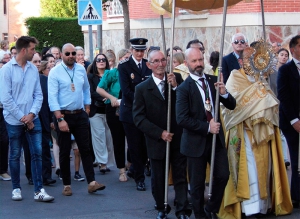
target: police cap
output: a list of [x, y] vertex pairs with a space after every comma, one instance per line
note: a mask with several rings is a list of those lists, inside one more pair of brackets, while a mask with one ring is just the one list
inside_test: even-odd
[[147, 39], [143, 38], [133, 38], [128, 41], [131, 43], [131, 47], [134, 49], [141, 50], [146, 50], [147, 48], [146, 44], [148, 41]]

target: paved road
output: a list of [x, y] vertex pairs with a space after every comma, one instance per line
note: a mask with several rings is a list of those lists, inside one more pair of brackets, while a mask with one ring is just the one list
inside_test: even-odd
[[[24, 167], [22, 163], [21, 168], [21, 181], [23, 201], [11, 201], [11, 182], [0, 181], [0, 219], [38, 219], [42, 218], [55, 219], [124, 219], [155, 219], [157, 213], [154, 209], [154, 201], [150, 191], [150, 177], [146, 177], [146, 183], [147, 191], [141, 192], [136, 190], [134, 181], [131, 179], [127, 182], [122, 183], [118, 181], [118, 175], [119, 171], [115, 168], [111, 168], [111, 172], [102, 176], [97, 168], [95, 168], [96, 176], [96, 181], [106, 184], [106, 189], [91, 195], [87, 191], [87, 185], [86, 181], [82, 182], [72, 181], [72, 187], [73, 195], [67, 198], [61, 194], [63, 186], [62, 181], [58, 180], [53, 186], [45, 186], [46, 191], [55, 197], [54, 203], [46, 203], [34, 202], [33, 197], [33, 186], [27, 185], [27, 180], [24, 174]], [[263, 218], [300, 219], [300, 209], [296, 209], [292, 215], [279, 217], [271, 216]], [[173, 187], [169, 188], [170, 205], [172, 205], [174, 194]], [[176, 219], [173, 208], [168, 217], [170, 219]], [[73, 159], [71, 165], [73, 170]], [[54, 174], [53, 178], [58, 179]], [[195, 219], [192, 215], [191, 219]], [[252, 219], [256, 217], [248, 217]], [[82, 168], [81, 172], [83, 176]]]

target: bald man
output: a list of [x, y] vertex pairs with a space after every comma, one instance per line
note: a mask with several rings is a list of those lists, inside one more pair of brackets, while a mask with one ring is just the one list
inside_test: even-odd
[[81, 156], [84, 170], [88, 184], [88, 192], [91, 193], [105, 189], [105, 186], [95, 181], [93, 165], [93, 161], [89, 145], [89, 119], [88, 115], [90, 110], [91, 99], [90, 94], [90, 88], [85, 69], [82, 65], [76, 63], [76, 52], [75, 48], [72, 44], [68, 43], [62, 47], [62, 62], [53, 68], [50, 72], [48, 78], [48, 97], [50, 110], [54, 112], [55, 120], [55, 125], [58, 135], [58, 143], [60, 147], [60, 164], [64, 187], [62, 193], [63, 195], [68, 196], [72, 195], [71, 184], [70, 165], [71, 133], [74, 136]]

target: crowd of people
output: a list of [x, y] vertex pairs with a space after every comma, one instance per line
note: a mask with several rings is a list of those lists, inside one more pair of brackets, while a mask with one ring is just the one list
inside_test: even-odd
[[[281, 44], [257, 41], [248, 45], [246, 35], [237, 32], [231, 39], [233, 51], [222, 58], [222, 65], [219, 69], [219, 51], [213, 51], [207, 61], [204, 56], [206, 50], [204, 44], [197, 39], [191, 40], [184, 50], [176, 45], [164, 54], [155, 44], [147, 49], [147, 38], [130, 38], [131, 48], [120, 50], [117, 56], [111, 49], [96, 55], [92, 62], [86, 61], [83, 47], [67, 43], [60, 48], [55, 46], [36, 53], [37, 38], [24, 35], [18, 39], [15, 46], [9, 49], [8, 41], [1, 41], [0, 59], [1, 113], [0, 179], [13, 182], [12, 200], [22, 200], [20, 181], [20, 156], [24, 152], [27, 182], [34, 185], [34, 201], [51, 202], [55, 198], [46, 192], [43, 186], [57, 183], [52, 174], [52, 166], [63, 183], [62, 195], [71, 196], [73, 192], [71, 188], [70, 151], [74, 150], [74, 181], [87, 181], [89, 194], [105, 189], [105, 185], [95, 181], [94, 167], [98, 165], [100, 174], [107, 174], [114, 165], [119, 169], [119, 182], [127, 182], [129, 177], [134, 179], [137, 191], [145, 191], [148, 187], [145, 183], [145, 175], [151, 175], [151, 189], [157, 212], [157, 219], [165, 219], [172, 208], [166, 204], [164, 198], [165, 192], [166, 158], [170, 163], [170, 178], [175, 191], [176, 218], [188, 219], [193, 212], [196, 218], [239, 218], [252, 215], [274, 213], [278, 215], [290, 214], [294, 208], [299, 208], [300, 200], [299, 155], [300, 111], [300, 34], [290, 38], [289, 48], [281, 48]], [[254, 75], [245, 67], [247, 51], [258, 50], [258, 45], [272, 47], [273, 60], [277, 65], [270, 75]], [[209, 199], [205, 199], [205, 188], [208, 181], [212, 189]], [[213, 161], [212, 183], [206, 179]], [[291, 185], [288, 180], [286, 168], [291, 168]], [[79, 172], [81, 162], [83, 167], [85, 179]], [[52, 146], [54, 159], [50, 156]], [[171, 145], [168, 153], [166, 144]], [[211, 161], [212, 152], [216, 158]], [[188, 204], [190, 195], [192, 205]]]

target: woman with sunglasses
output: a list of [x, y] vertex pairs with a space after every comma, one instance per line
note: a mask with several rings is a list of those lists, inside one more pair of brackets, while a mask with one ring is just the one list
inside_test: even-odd
[[[127, 180], [125, 164], [125, 132], [122, 123], [120, 122], [117, 110], [120, 104], [121, 96], [119, 78], [119, 72], [117, 68], [115, 68], [108, 71], [106, 71], [103, 77], [98, 86], [97, 91], [103, 97], [107, 98], [106, 105], [106, 111], [107, 121], [110, 128], [113, 140], [114, 147], [114, 151], [117, 168], [120, 170], [119, 175], [119, 182], [126, 182]], [[119, 61], [124, 60], [130, 57], [131, 53], [129, 49], [123, 49], [119, 51], [118, 57], [119, 55]]]
[[113, 165], [113, 159], [114, 161], [113, 152], [113, 147], [111, 133], [109, 128], [107, 124], [105, 110], [106, 106], [104, 102], [106, 99], [97, 93], [96, 90], [99, 83], [101, 81], [105, 71], [109, 69], [109, 63], [107, 57], [103, 54], [98, 54], [94, 59], [91, 66], [90, 71], [88, 74], [88, 78], [90, 86], [91, 98], [92, 100], [90, 108], [90, 115], [89, 113], [91, 130], [92, 143], [95, 155], [95, 162], [99, 163], [100, 172], [103, 174], [111, 170], [107, 167]]

